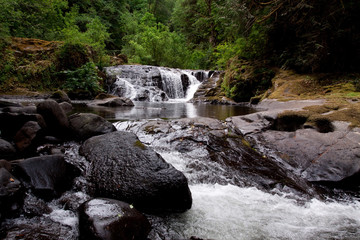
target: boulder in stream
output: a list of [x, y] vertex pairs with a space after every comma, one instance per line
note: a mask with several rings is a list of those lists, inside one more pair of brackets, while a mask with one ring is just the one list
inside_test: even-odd
[[126, 240], [146, 240], [151, 229], [151, 225], [145, 216], [134, 208], [133, 206], [123, 202], [111, 199], [97, 198], [86, 202], [79, 207], [79, 219], [80, 239], [86, 240], [91, 239], [113, 240], [117, 239]]
[[107, 121], [103, 118], [97, 115], [90, 113], [78, 113], [71, 115], [69, 118], [70, 128], [78, 139], [84, 140], [90, 138], [90, 137], [108, 133], [115, 131], [116, 131], [116, 129], [113, 125], [113, 124]]
[[20, 178], [28, 188], [32, 188], [37, 195], [45, 199], [50, 199], [58, 195], [71, 187], [73, 178], [79, 174], [79, 170], [64, 160], [64, 155], [48, 155], [30, 158], [14, 162], [14, 174]]
[[37, 105], [37, 112], [41, 115], [42, 115], [45, 121], [49, 134], [53, 134], [54, 136], [61, 137], [65, 138], [68, 137], [69, 129], [69, 124], [68, 119], [66, 114], [59, 104], [56, 101], [52, 100], [45, 100]]
[[150, 148], [143, 145], [133, 133], [123, 132], [118, 131], [99, 136], [93, 137], [84, 142], [80, 149], [80, 153], [90, 162], [90, 167], [88, 171], [88, 178], [94, 185], [95, 196], [106, 197], [121, 200], [133, 204], [138, 209], [150, 212], [158, 212], [167, 211], [182, 212], [190, 209], [192, 202], [191, 195], [186, 177], [179, 171], [169, 164], [158, 154]]

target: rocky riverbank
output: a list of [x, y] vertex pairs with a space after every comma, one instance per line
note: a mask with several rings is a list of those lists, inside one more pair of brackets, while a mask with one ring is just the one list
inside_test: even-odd
[[[78, 113], [68, 116], [66, 112], [72, 104], [66, 102], [58, 103], [53, 100], [44, 100], [33, 106], [23, 106], [9, 102], [1, 101], [0, 126], [1, 135], [0, 144], [1, 163], [0, 168], [0, 219], [1, 223], [0, 232], [1, 239], [41, 239], [87, 239], [91, 238], [112, 239], [116, 236], [125, 239], [145, 239], [151, 229], [148, 220], [134, 208], [149, 212], [183, 212], [191, 207], [192, 200], [186, 177], [179, 171], [164, 161], [161, 156], [141, 143], [134, 134], [116, 131], [114, 125], [101, 117], [90, 113]], [[81, 145], [81, 157], [78, 151], [74, 152], [75, 157], [69, 153], [69, 145], [72, 141], [77, 146]], [[61, 220], [61, 209], [66, 209], [72, 217], [70, 222]], [[79, 209], [80, 221], [76, 218]], [[118, 102], [112, 99], [108, 102]]]
[[[111, 239], [107, 236], [115, 236], [124, 239], [162, 239], [158, 236], [172, 236], [156, 215], [164, 216], [171, 213], [188, 211], [192, 205], [192, 196], [188, 185], [205, 184], [235, 185], [241, 187], [253, 187], [272, 194], [287, 194], [301, 201], [314, 198], [325, 199], [329, 194], [350, 192], [356, 195], [359, 189], [360, 128], [349, 128], [349, 123], [318, 118], [316, 122], [311, 116], [297, 113], [305, 109], [325, 105], [325, 100], [302, 100], [282, 102], [274, 100], [264, 100], [257, 106], [258, 112], [242, 116], [231, 117], [223, 121], [210, 118], [189, 118], [173, 120], [148, 120], [111, 123], [97, 115], [89, 113], [68, 114], [72, 104], [65, 98], [61, 99], [40, 101], [34, 106], [23, 106], [9, 101], [1, 102], [0, 125], [1, 137], [0, 143], [1, 159], [0, 163], [1, 187], [0, 197], [1, 209], [1, 221], [0, 236], [4, 239], [24, 238], [69, 239], [87, 239], [92, 238]], [[118, 98], [95, 100], [92, 104], [110, 107], [116, 105], [130, 104], [129, 100]], [[176, 159], [187, 162], [185, 169], [176, 163]]]

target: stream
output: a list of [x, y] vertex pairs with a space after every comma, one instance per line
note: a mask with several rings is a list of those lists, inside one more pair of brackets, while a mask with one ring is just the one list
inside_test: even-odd
[[[134, 132], [142, 143], [152, 148], [166, 160], [187, 177], [193, 200], [192, 208], [183, 214], [146, 215], [151, 223], [152, 229], [148, 237], [152, 240], [184, 240], [191, 239], [232, 240], [289, 239], [321, 240], [326, 239], [360, 239], [360, 199], [354, 195], [341, 192], [340, 197], [321, 198], [289, 189], [286, 184], [269, 188], [259, 186], [263, 183], [271, 183], [272, 178], [250, 178], [253, 169], [234, 162], [226, 163], [220, 161], [230, 155], [235, 159], [241, 151], [236, 149], [242, 141], [238, 135], [226, 145], [229, 152], [219, 151], [224, 149], [219, 140], [228, 130], [225, 119], [229, 117], [249, 114], [258, 111], [246, 105], [216, 105], [187, 102], [195, 92], [200, 83], [194, 76], [199, 74], [187, 71], [147, 66], [121, 66], [107, 69], [107, 74], [114, 76], [108, 84], [108, 92], [131, 98], [134, 102], [135, 107], [121, 107], [111, 108], [89, 105], [87, 101], [73, 101], [74, 112], [88, 112], [95, 113], [112, 122], [117, 130]], [[79, 238], [77, 207], [91, 198], [87, 193], [87, 180], [81, 176], [74, 180], [73, 188], [65, 193], [58, 199], [46, 202], [38, 198], [30, 192], [26, 195], [24, 205], [25, 212], [17, 218], [5, 220], [1, 226], [7, 233], [0, 232], [0, 237], [6, 235], [5, 239], [51, 239], [74, 240]], [[65, 151], [65, 159], [85, 172], [89, 164], [78, 152], [80, 145], [76, 142], [67, 142], [61, 146]], [[34, 104], [33, 100], [11, 99], [27, 105]], [[259, 150], [258, 158], [265, 162], [266, 158]], [[192, 118], [199, 120], [195, 123], [180, 118]], [[206, 124], [200, 121], [203, 116], [214, 120], [203, 120]], [[205, 72], [200, 75], [210, 77], [210, 72]], [[209, 126], [215, 126], [209, 130], [203, 130]], [[240, 174], [243, 169], [249, 175]], [[223, 156], [218, 158], [213, 153]], [[255, 179], [261, 183], [253, 183]], [[152, 121], [152, 125], [145, 125]]]

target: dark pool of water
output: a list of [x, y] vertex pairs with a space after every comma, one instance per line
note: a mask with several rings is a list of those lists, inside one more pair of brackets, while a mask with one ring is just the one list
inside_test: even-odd
[[152, 119], [156, 118], [169, 119], [203, 117], [209, 117], [223, 120], [232, 116], [244, 115], [255, 112], [255, 109], [247, 106], [227, 105], [197, 104], [181, 102], [134, 102], [135, 106], [133, 107], [121, 107], [111, 108], [95, 106], [87, 106], [82, 103], [73, 104], [74, 106], [74, 112], [91, 112], [99, 115], [110, 121], [129, 120]]

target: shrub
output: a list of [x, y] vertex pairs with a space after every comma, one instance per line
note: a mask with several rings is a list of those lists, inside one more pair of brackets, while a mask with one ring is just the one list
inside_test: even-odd
[[97, 69], [94, 63], [92, 62], [88, 62], [79, 68], [72, 71], [72, 70], [63, 71], [62, 73], [65, 75], [66, 79], [64, 86], [64, 89], [69, 92], [80, 92], [78, 91], [85, 92], [83, 91], [88, 92], [91, 96], [95, 96], [99, 93], [103, 91], [103, 90], [100, 86], [101, 77], [100, 79], [97, 74]]

